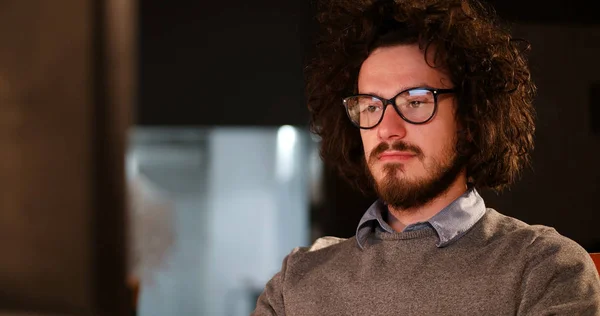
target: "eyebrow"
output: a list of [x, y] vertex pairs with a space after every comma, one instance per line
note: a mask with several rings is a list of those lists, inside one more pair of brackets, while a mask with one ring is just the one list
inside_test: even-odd
[[[396, 90], [397, 92], [393, 95], [397, 95], [398, 93], [412, 89], [419, 88], [426, 88], [437, 89], [428, 84], [423, 83], [419, 83], [419, 84], [407, 86], [403, 86], [399, 87], [400, 88]], [[374, 91], [370, 91], [368, 92], [359, 92], [359, 94], [364, 94], [377, 96], [381, 96], [382, 95]]]

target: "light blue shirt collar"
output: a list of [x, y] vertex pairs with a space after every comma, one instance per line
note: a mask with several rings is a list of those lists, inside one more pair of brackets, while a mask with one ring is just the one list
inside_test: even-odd
[[[407, 226], [403, 231], [411, 231], [431, 227], [437, 232], [438, 240], [437, 247], [444, 247], [459, 239], [471, 228], [479, 221], [486, 211], [486, 207], [482, 198], [475, 189], [470, 189], [465, 193], [428, 220], [424, 222], [415, 223]], [[392, 233], [395, 231], [383, 220], [383, 214], [387, 213], [388, 209], [383, 201], [377, 199], [365, 213], [361, 219], [357, 228], [356, 235], [356, 239], [360, 248], [363, 249], [369, 236], [375, 228]]]

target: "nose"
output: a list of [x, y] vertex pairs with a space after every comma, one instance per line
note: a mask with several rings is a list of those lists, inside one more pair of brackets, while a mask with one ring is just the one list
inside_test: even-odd
[[393, 107], [394, 106], [390, 104], [386, 109], [384, 115], [380, 124], [376, 127], [378, 136], [381, 141], [391, 141], [404, 138], [406, 135], [406, 128], [408, 123], [402, 119]]

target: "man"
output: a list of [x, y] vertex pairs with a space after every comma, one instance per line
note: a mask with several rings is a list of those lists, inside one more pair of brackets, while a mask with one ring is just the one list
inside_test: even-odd
[[321, 153], [326, 162], [335, 163], [343, 174], [364, 189], [373, 188], [380, 198], [366, 212], [358, 225], [355, 237], [345, 240], [331, 238], [318, 240], [312, 247], [294, 250], [284, 261], [282, 268], [267, 285], [259, 299], [253, 315], [600, 315], [600, 280], [590, 257], [582, 247], [548, 227], [531, 226], [486, 207], [477, 190], [504, 188], [511, 184], [529, 161], [534, 130], [532, 101], [535, 91], [524, 54], [528, 45], [512, 39], [487, 9], [476, 1], [445, 0], [359, 1], [329, 0], [323, 6], [320, 20], [326, 31], [317, 48], [317, 57], [309, 67], [308, 93], [314, 131], [322, 137]]

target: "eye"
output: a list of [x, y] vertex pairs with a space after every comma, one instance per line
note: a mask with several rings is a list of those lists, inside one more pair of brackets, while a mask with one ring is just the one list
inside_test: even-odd
[[408, 107], [414, 109], [416, 109], [422, 107], [424, 104], [424, 102], [417, 100], [413, 100], [408, 103]]
[[377, 105], [366, 105], [361, 112], [372, 113], [374, 113], [382, 109], [381, 108], [381, 107]]

